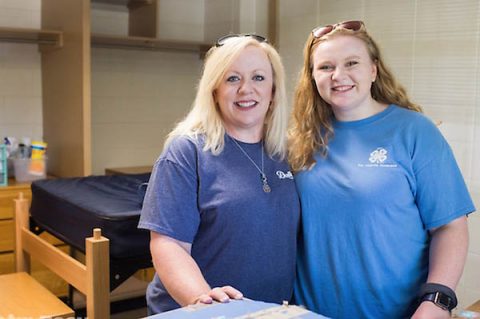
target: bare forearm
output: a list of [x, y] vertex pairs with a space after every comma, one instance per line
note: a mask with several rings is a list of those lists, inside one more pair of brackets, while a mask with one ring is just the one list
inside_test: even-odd
[[436, 229], [433, 233], [430, 248], [430, 252], [429, 273], [427, 282], [433, 282], [442, 284], [455, 289], [461, 277], [465, 263], [468, 247], [468, 231], [466, 217], [463, 216], [442, 227]]
[[[435, 283], [447, 286], [454, 291], [462, 274], [466, 258], [468, 246], [468, 231], [466, 217], [463, 216], [437, 229], [432, 230], [432, 239], [430, 247], [428, 283]], [[431, 319], [446, 319], [451, 317], [450, 312], [441, 308], [435, 304], [429, 301], [425, 301], [420, 304], [412, 318], [413, 319], [422, 319], [426, 318]]]
[[198, 266], [185, 248], [181, 246], [174, 241], [165, 237], [161, 238], [152, 238], [151, 249], [155, 269], [165, 287], [174, 300], [182, 306], [194, 303], [198, 297], [209, 292], [210, 288], [208, 284], [205, 280]]

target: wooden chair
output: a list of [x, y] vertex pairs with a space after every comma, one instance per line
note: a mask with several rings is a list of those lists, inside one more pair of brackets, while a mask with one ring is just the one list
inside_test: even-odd
[[110, 281], [109, 276], [109, 240], [101, 235], [100, 229], [93, 229], [93, 237], [86, 238], [86, 260], [85, 264], [78, 261], [30, 231], [29, 226], [29, 202], [20, 194], [19, 198], [15, 200], [15, 248], [16, 273], [0, 275], [0, 317], [57, 318], [65, 318], [74, 317], [74, 311], [28, 274], [30, 270], [30, 257], [34, 258], [58, 275], [81, 292], [86, 295], [87, 305], [87, 318], [92, 319], [110, 318], [109, 290]]

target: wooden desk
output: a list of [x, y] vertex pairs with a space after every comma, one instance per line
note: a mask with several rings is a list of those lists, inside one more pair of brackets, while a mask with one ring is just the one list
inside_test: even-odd
[[127, 167], [107, 168], [105, 170], [105, 174], [108, 175], [120, 175], [133, 174], [137, 174], [148, 173], [152, 171], [152, 166], [136, 166], [132, 167]]

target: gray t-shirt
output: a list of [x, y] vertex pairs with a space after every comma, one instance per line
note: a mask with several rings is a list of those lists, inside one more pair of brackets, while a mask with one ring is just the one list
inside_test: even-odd
[[[139, 227], [160, 233], [184, 242], [192, 243], [192, 256], [199, 266], [205, 278], [211, 287], [230, 285], [242, 291], [245, 297], [257, 300], [280, 303], [291, 298], [295, 269], [296, 242], [300, 211], [299, 202], [293, 178], [286, 161], [273, 160], [264, 152], [264, 170], [272, 192], [264, 193], [259, 171], [234, 142], [231, 137], [226, 136], [224, 150], [217, 157], [209, 151], [203, 151], [203, 138], [194, 139], [183, 137], [176, 138], [161, 155], [154, 166], [145, 197]], [[147, 302], [150, 313], [163, 312], [179, 307], [165, 290], [156, 274], [147, 291]], [[262, 143], [249, 144], [236, 141], [257, 165], [261, 169]]]

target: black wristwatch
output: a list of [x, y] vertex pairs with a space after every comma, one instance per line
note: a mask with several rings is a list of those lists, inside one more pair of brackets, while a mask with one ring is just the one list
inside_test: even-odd
[[419, 295], [419, 302], [428, 301], [433, 302], [437, 306], [445, 310], [450, 311], [454, 309], [457, 305], [457, 299], [454, 291], [448, 287], [444, 285], [433, 283], [427, 283], [422, 285]]
[[437, 292], [433, 293], [428, 293], [424, 295], [421, 299], [422, 303], [424, 301], [430, 301], [442, 309], [450, 311], [455, 308], [456, 305], [454, 305], [452, 298], [440, 292]]

